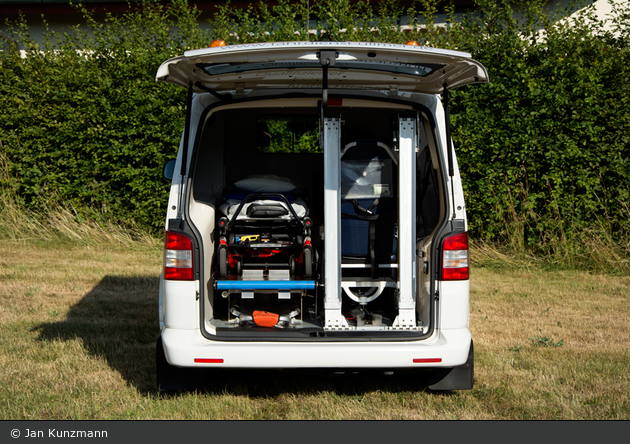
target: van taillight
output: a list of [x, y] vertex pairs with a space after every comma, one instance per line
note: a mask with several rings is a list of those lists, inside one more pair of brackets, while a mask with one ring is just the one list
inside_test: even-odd
[[192, 243], [191, 239], [184, 235], [172, 232], [167, 232], [165, 240], [164, 257], [164, 278], [170, 280], [193, 280], [193, 274]]
[[469, 256], [468, 237], [466, 232], [462, 232], [448, 237], [444, 240], [443, 245], [442, 268], [441, 279], [446, 281], [459, 280], [465, 280], [469, 279]]

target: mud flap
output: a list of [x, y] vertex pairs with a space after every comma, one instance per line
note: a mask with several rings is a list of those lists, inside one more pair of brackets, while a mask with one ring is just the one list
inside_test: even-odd
[[466, 363], [460, 366], [452, 368], [441, 369], [428, 378], [427, 383], [429, 389], [433, 391], [470, 390], [473, 388], [474, 378], [474, 352], [473, 343], [471, 339], [471, 343], [468, 357]]
[[161, 337], [157, 340], [156, 347], [156, 364], [157, 386], [158, 392], [190, 391], [201, 388], [203, 375], [200, 369], [188, 368], [181, 368], [170, 365], [166, 358]]

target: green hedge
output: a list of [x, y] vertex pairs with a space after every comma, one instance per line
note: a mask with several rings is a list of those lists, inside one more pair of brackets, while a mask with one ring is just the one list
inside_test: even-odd
[[[38, 47], [29, 37], [25, 24], [15, 23], [9, 32], [26, 51], [26, 57], [7, 49], [0, 54], [0, 139], [13, 179], [10, 184], [26, 205], [36, 209], [51, 198], [116, 220], [133, 222], [157, 233], [162, 225], [169, 186], [161, 178], [163, 163], [175, 154], [183, 122], [185, 91], [153, 80], [159, 63], [188, 49], [207, 46], [213, 38], [223, 38], [230, 44], [257, 41], [305, 40], [310, 39], [403, 42], [414, 39], [425, 45], [469, 51], [488, 68], [491, 84], [457, 89], [452, 96], [453, 135], [464, 182], [472, 235], [480, 239], [519, 242], [533, 251], [549, 253], [559, 239], [587, 229], [622, 239], [629, 234], [630, 57], [629, 6], [618, 7], [608, 22], [614, 31], [603, 30], [604, 21], [595, 18], [588, 8], [571, 20], [558, 21], [536, 1], [517, 8], [504, 0], [476, 0], [475, 14], [456, 14], [452, 7], [425, 0], [403, 8], [400, 3], [339, 0], [280, 2], [271, 7], [261, 3], [241, 10], [225, 3], [212, 18], [212, 30], [202, 30], [198, 23], [199, 12], [182, 0], [167, 5], [145, 2], [140, 10], [119, 16], [108, 16], [104, 24], [95, 21], [81, 5], [89, 26], [64, 34], [49, 32], [47, 41]], [[438, 11], [447, 13], [447, 29], [436, 25]], [[307, 34], [307, 27], [316, 28], [316, 34]]]
[[[516, 230], [525, 244], [538, 250], [552, 251], [561, 237], [569, 237], [586, 228], [625, 240], [629, 230], [630, 176], [630, 53], [628, 28], [617, 28], [618, 33], [598, 32], [601, 25], [588, 8], [573, 20], [564, 24], [545, 22], [543, 15], [533, 8], [529, 11], [545, 29], [547, 38], [543, 41], [536, 38], [532, 22], [510, 28], [509, 10], [500, 10], [496, 25], [489, 20], [466, 22], [473, 35], [484, 28], [486, 38], [471, 42], [466, 48], [489, 69], [491, 84], [478, 88], [462, 88], [455, 93], [454, 123], [470, 211], [477, 235], [486, 238], [501, 238]], [[628, 6], [612, 24], [627, 24]]]
[[[89, 27], [62, 34], [50, 32], [42, 45], [29, 39], [27, 27], [19, 24], [13, 30], [15, 37], [26, 50], [26, 58], [17, 53], [6, 51], [0, 56], [0, 140], [9, 163], [15, 190], [27, 206], [36, 210], [52, 200], [66, 204], [91, 215], [129, 222], [156, 232], [162, 226], [169, 185], [162, 178], [163, 164], [176, 153], [185, 114], [185, 91], [155, 82], [155, 74], [161, 62], [191, 47], [207, 45], [207, 40], [196, 24], [197, 13], [181, 2], [168, 9], [157, 4], [148, 4], [142, 10], [119, 17], [108, 16], [104, 23], [99, 23], [83, 8]], [[173, 32], [176, 25], [182, 32]]]

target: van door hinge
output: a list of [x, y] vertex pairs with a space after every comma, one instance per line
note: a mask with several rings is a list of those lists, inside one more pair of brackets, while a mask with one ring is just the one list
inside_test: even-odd
[[398, 96], [399, 89], [399, 85], [397, 84], [391, 84], [389, 85], [390, 97], [394, 98]]
[[437, 289], [435, 292], [435, 300], [439, 300], [439, 292]]

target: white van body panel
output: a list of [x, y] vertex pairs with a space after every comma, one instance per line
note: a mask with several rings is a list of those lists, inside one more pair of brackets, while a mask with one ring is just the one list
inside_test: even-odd
[[470, 280], [446, 282], [439, 281], [439, 306], [438, 310], [439, 318], [438, 324], [441, 331], [456, 329], [467, 329], [469, 326], [469, 298]]
[[[400, 342], [324, 342], [315, 343], [293, 342], [232, 342], [208, 341], [198, 331], [167, 329], [163, 331], [162, 338], [166, 355], [172, 365], [184, 367], [306, 369], [310, 368], [349, 369], [400, 369], [454, 367], [465, 362], [469, 352], [471, 335], [467, 328], [461, 329], [439, 330], [429, 339], [420, 341]], [[194, 360], [223, 360], [215, 363], [198, 362]], [[435, 360], [430, 362], [414, 362], [414, 360]]]
[[330, 62], [343, 67], [343, 72], [337, 71], [330, 74], [329, 85], [331, 89], [364, 89], [368, 90], [389, 89], [390, 83], [401, 90], [437, 94], [441, 93], [446, 85], [450, 89], [473, 83], [486, 83], [488, 74], [481, 64], [471, 59], [468, 53], [456, 51], [398, 44], [350, 42], [275, 42], [273, 43], [232, 45], [188, 51], [183, 55], [164, 62], [159, 69], [155, 79], [186, 87], [192, 82], [196, 92], [202, 92], [197, 82], [210, 87], [217, 92], [234, 89], [236, 83], [242, 84], [243, 90], [271, 88], [311, 88], [321, 86], [321, 65], [318, 57], [321, 50], [336, 52], [335, 60]]
[[199, 304], [196, 297], [199, 286], [199, 281], [188, 281], [184, 282], [168, 280], [163, 280], [164, 308], [164, 321], [165, 329], [195, 330], [199, 328]]
[[[449, 157], [445, 113], [439, 95], [459, 86], [489, 81], [484, 67], [462, 52], [402, 45], [344, 42], [285, 42], [218, 47], [191, 51], [163, 63], [155, 78], [190, 89], [189, 124], [181, 139], [170, 190], [164, 229], [192, 239], [195, 278], [185, 281], [160, 279], [159, 306], [161, 345], [167, 363], [174, 367], [324, 369], [463, 369], [472, 386], [472, 339], [469, 327], [468, 259], [463, 280], [442, 280], [444, 241], [468, 231], [463, 189], [456, 156]], [[304, 239], [312, 239], [319, 268], [313, 276], [294, 274], [287, 280], [276, 281], [268, 267], [255, 279], [232, 264], [241, 260], [235, 250], [222, 260], [221, 247], [241, 242], [223, 234], [232, 224], [219, 209], [242, 170], [261, 174], [252, 158], [271, 169], [283, 161], [288, 175], [304, 180], [310, 195], [310, 216], [317, 219], [312, 232], [307, 229]], [[369, 133], [372, 124], [393, 134], [386, 147], [393, 165], [395, 204], [395, 250], [390, 261], [371, 265], [342, 256], [342, 228], [341, 161], [351, 143], [350, 130]], [[291, 154], [257, 154], [253, 150], [260, 124], [256, 116], [319, 115], [320, 152], [291, 163]], [[261, 311], [280, 303], [297, 301], [300, 315], [282, 327], [258, 324], [245, 325], [241, 306], [271, 300]], [[282, 284], [313, 282], [313, 290], [244, 290], [251, 280], [259, 285], [271, 280]], [[321, 51], [335, 56], [328, 69], [329, 117], [323, 116]], [[459, 387], [462, 373], [455, 384], [435, 387]], [[390, 196], [381, 197], [378, 207]]]

